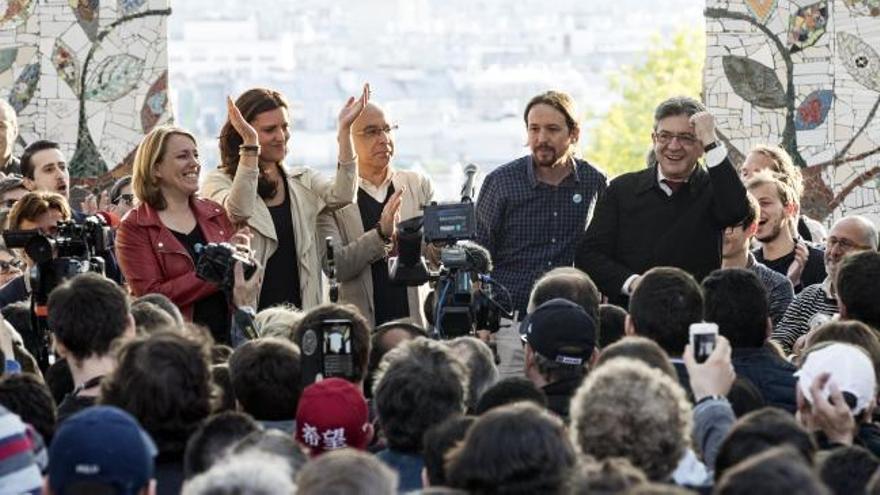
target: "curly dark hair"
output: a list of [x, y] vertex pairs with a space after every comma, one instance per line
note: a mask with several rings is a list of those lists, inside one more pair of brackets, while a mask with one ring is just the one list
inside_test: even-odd
[[446, 473], [449, 486], [462, 489], [472, 494], [507, 494], [558, 493], [563, 486], [576, 460], [575, 452], [566, 435], [563, 423], [557, 416], [531, 403], [518, 403], [491, 410], [477, 420], [468, 431], [463, 441], [447, 455]]
[[48, 446], [55, 432], [57, 416], [55, 402], [48, 388], [37, 376], [27, 373], [4, 375], [0, 381], [0, 404], [21, 417], [22, 421], [31, 424], [40, 434]]
[[643, 275], [629, 302], [629, 313], [636, 328], [636, 334], [655, 340], [670, 356], [681, 356], [688, 341], [688, 331], [690, 324], [701, 321], [703, 316], [703, 296], [701, 288], [692, 276], [679, 268], [669, 267], [654, 267]]
[[389, 448], [402, 452], [420, 452], [422, 448], [422, 436], [427, 429], [453, 415], [464, 414], [468, 383], [466, 367], [445, 344], [424, 338], [418, 338], [400, 345], [387, 353], [379, 367], [373, 391], [374, 403], [380, 424], [385, 434]]
[[155, 441], [160, 454], [179, 454], [183, 452], [188, 438], [198, 427], [201, 421], [210, 414], [212, 385], [207, 345], [175, 332], [163, 331], [149, 336], [135, 339], [126, 344], [120, 351], [117, 368], [102, 381], [99, 403], [116, 406], [134, 415]]
[[300, 351], [292, 342], [276, 338], [264, 338], [247, 342], [235, 350], [228, 363], [232, 387], [236, 398], [244, 411], [258, 420], [269, 421], [290, 420], [295, 418], [299, 399], [302, 392]]

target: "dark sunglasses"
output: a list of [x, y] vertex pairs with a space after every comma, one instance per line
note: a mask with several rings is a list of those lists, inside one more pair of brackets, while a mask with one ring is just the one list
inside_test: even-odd
[[2, 205], [3, 207], [9, 209], [13, 208], [16, 203], [19, 200], [13, 199], [8, 199], [4, 201], [3, 200]]
[[121, 201], [125, 201], [129, 205], [133, 204], [134, 196], [132, 193], [126, 193], [124, 194], [120, 194], [113, 202], [113, 204], [118, 205]]

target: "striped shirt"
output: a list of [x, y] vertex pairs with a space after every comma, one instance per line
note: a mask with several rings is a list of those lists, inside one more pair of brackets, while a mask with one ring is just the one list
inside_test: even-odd
[[822, 283], [810, 285], [797, 295], [786, 311], [781, 321], [774, 329], [770, 338], [781, 344], [786, 353], [790, 353], [797, 339], [814, 328], [831, 320], [838, 311], [836, 298], [831, 294], [830, 279], [826, 278]]
[[42, 486], [42, 478], [40, 470], [36, 462], [34, 449], [36, 444], [27, 427], [17, 415], [0, 406], [0, 493], [9, 494], [39, 494]]

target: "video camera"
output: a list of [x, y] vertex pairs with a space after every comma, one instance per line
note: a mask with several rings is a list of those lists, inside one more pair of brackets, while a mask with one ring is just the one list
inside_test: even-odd
[[[472, 201], [474, 176], [477, 170], [476, 165], [470, 164], [464, 170], [467, 178], [463, 187], [461, 203], [434, 203], [423, 207], [424, 215], [398, 223], [399, 256], [390, 260], [390, 279], [396, 283], [416, 286], [430, 281], [434, 282], [434, 326], [436, 335], [441, 338], [451, 338], [474, 333], [475, 329], [498, 330], [501, 316], [510, 316], [512, 309], [512, 301], [506, 288], [490, 278], [491, 260], [488, 251], [472, 241], [476, 236], [476, 227], [474, 205]], [[440, 255], [440, 269], [435, 273], [430, 273], [421, 254], [423, 238], [426, 243], [442, 244]], [[495, 297], [494, 288], [499, 288], [507, 295], [507, 307], [501, 305]], [[474, 290], [475, 282], [480, 282], [479, 290]]]
[[195, 251], [198, 256], [198, 260], [196, 264], [196, 275], [200, 278], [219, 286], [225, 293], [230, 294], [234, 287], [235, 280], [234, 271], [235, 263], [239, 262], [243, 265], [245, 279], [249, 279], [255, 273], [257, 266], [254, 262], [240, 252], [236, 247], [229, 243], [209, 243], [195, 245]]
[[304, 331], [300, 345], [302, 355], [301, 366], [303, 387], [326, 378], [336, 377], [352, 380], [356, 374], [352, 349], [352, 341], [353, 323], [347, 319], [328, 319], [323, 321], [315, 328], [309, 328]]
[[34, 264], [29, 273], [32, 296], [33, 335], [23, 336], [26, 347], [34, 356], [42, 370], [49, 366], [49, 334], [46, 323], [48, 297], [52, 290], [66, 280], [80, 274], [88, 272], [105, 273], [105, 260], [97, 254], [110, 251], [112, 243], [112, 231], [101, 216], [88, 216], [80, 224], [70, 220], [58, 222], [56, 236], [47, 236], [37, 229], [31, 230], [7, 231], [2, 234], [7, 247], [23, 249]]

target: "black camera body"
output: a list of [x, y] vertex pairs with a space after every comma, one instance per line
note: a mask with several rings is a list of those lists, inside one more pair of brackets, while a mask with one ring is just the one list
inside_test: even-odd
[[245, 279], [249, 279], [255, 272], [257, 268], [256, 264], [236, 249], [231, 243], [209, 243], [204, 245], [197, 244], [195, 250], [199, 258], [196, 264], [196, 275], [200, 278], [218, 286], [226, 292], [230, 294], [234, 286], [234, 268], [237, 261], [243, 265]]
[[326, 378], [336, 377], [350, 380], [354, 378], [356, 374], [352, 349], [352, 342], [353, 322], [347, 319], [328, 319], [323, 321], [315, 328], [308, 328], [303, 332], [300, 344], [301, 356], [302, 383], [304, 387]]

